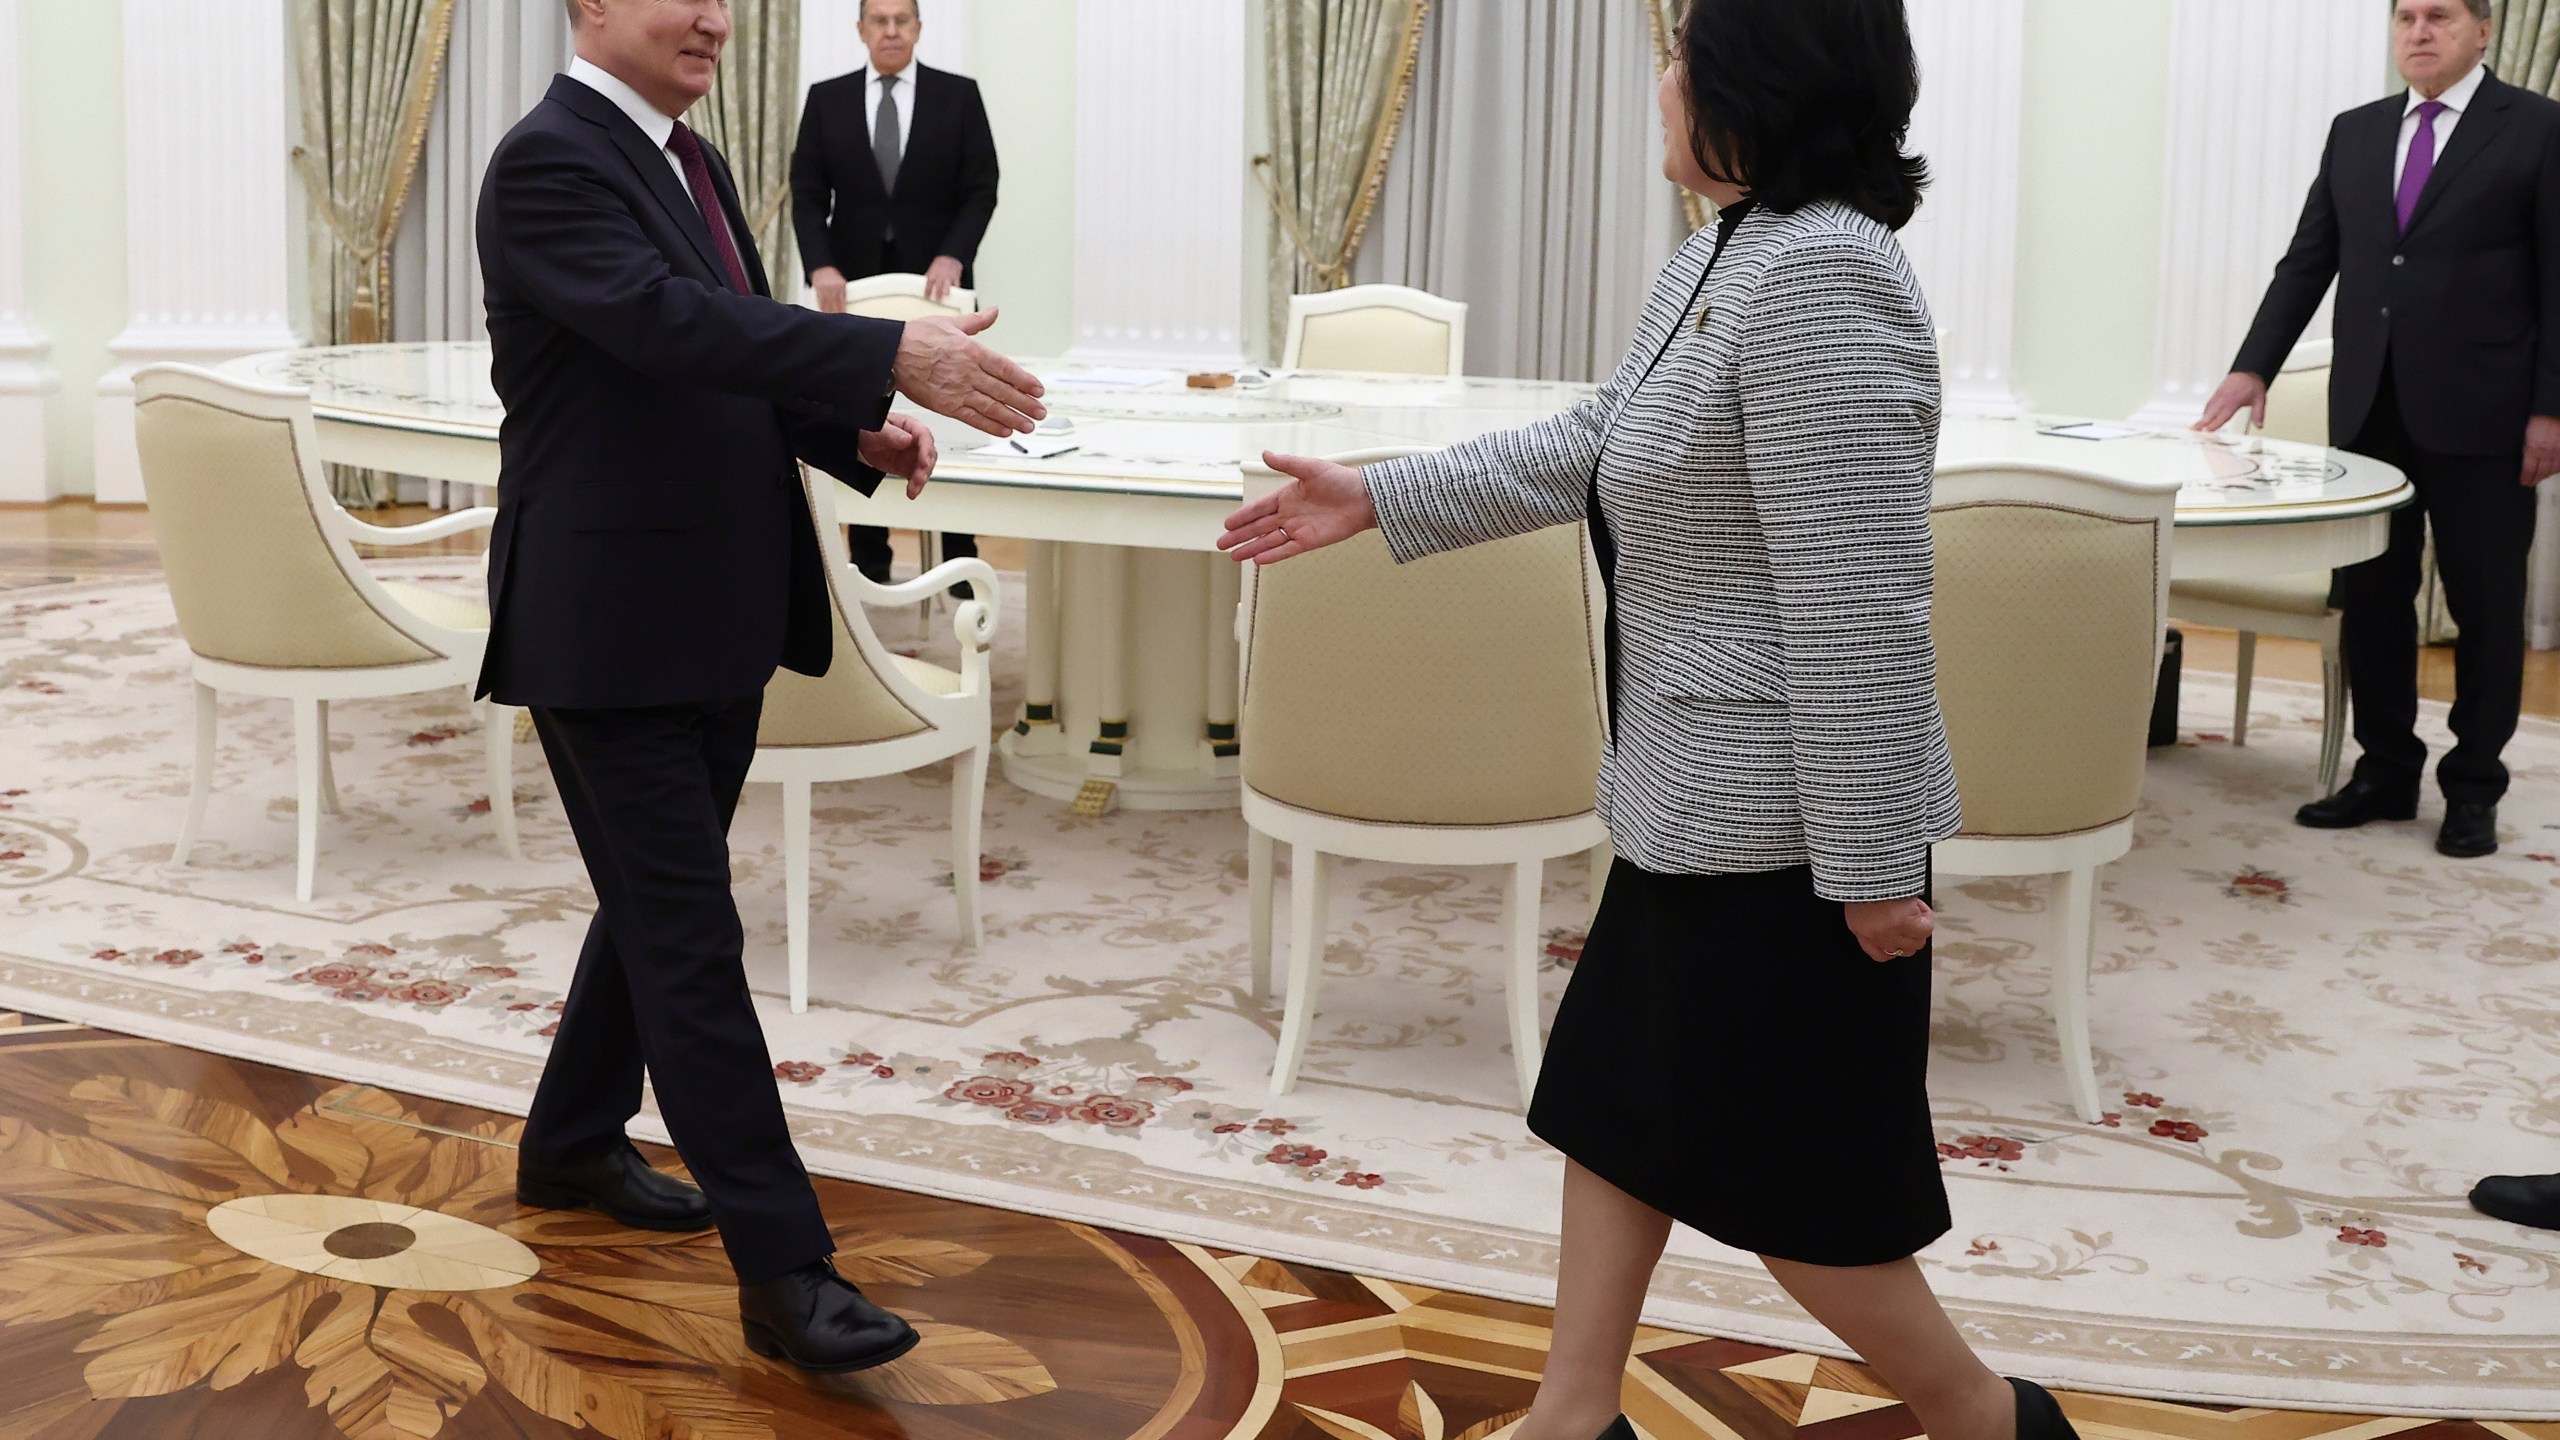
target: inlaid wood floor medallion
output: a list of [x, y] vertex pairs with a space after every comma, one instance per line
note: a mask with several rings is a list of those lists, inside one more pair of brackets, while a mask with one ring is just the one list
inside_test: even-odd
[[[223, 1440], [613, 1437], [617, 1440], [778, 1440], [819, 1435], [1142, 1440], [1500, 1440], [1528, 1407], [1549, 1336], [1546, 1311], [828, 1180], [818, 1182], [846, 1274], [920, 1327], [926, 1342], [900, 1363], [860, 1376], [816, 1380], [754, 1357], [740, 1343], [732, 1279], [715, 1239], [628, 1231], [591, 1216], [525, 1210], [512, 1202], [514, 1120], [32, 1017], [0, 1014], [0, 1440], [184, 1436]], [[1861, 1366], [1742, 1344], [1647, 1330], [1626, 1378], [1627, 1412], [1653, 1440], [1907, 1440], [1912, 1418]], [[2088, 1440], [2358, 1440], [2425, 1429], [2430, 1440], [2560, 1440], [2560, 1426], [2402, 1421], [2065, 1397]]]

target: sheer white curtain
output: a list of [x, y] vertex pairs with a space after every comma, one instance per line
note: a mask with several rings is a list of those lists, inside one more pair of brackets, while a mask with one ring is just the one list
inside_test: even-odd
[[1427, 22], [1404, 133], [1396, 147], [1369, 236], [1352, 269], [1355, 282], [1407, 284], [1469, 304], [1466, 367], [1469, 373], [1583, 380], [1607, 374], [1624, 349], [1654, 276], [1686, 233], [1674, 191], [1661, 178], [1653, 44], [1644, 6], [1620, 0], [1550, 0], [1541, 5], [1445, 4], [1434, 6]]
[[502, 136], [545, 94], [553, 76], [566, 68], [570, 55], [567, 19], [561, 0], [458, 0], [446, 75], [427, 133], [416, 192], [406, 210], [393, 252], [394, 338], [401, 340], [485, 339], [483, 297], [473, 235], [477, 196], [489, 157]]

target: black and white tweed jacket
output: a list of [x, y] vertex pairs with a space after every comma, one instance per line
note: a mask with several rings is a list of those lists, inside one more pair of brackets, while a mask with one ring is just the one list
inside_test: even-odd
[[1614, 568], [1621, 675], [1611, 740], [1599, 780], [1599, 808], [1621, 856], [1652, 873], [1733, 873], [1812, 865], [1819, 894], [1842, 901], [1906, 898], [1924, 889], [1930, 844], [1957, 831], [1960, 807], [1936, 694], [1930, 619], [1933, 561], [1929, 512], [1941, 399], [1933, 327], [1924, 295], [1895, 236], [1857, 211], [1825, 202], [1786, 215], [1756, 210], [1742, 219], [1694, 311], [1682, 311], [1716, 245], [1713, 225], [1690, 237], [1659, 277], [1625, 357], [1595, 397], [1548, 421], [1365, 470], [1381, 529], [1400, 561], [1584, 518], [1592, 468], [1619, 554]]

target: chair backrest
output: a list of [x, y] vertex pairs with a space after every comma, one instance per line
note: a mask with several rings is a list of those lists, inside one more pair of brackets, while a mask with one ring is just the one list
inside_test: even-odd
[[759, 748], [826, 747], [880, 743], [931, 730], [936, 699], [905, 676], [872, 627], [866, 609], [846, 595], [849, 555], [834, 499], [835, 478], [804, 466], [801, 476], [818, 539], [833, 612], [834, 650], [827, 674], [817, 678], [779, 669], [768, 684], [758, 735]]
[[900, 321], [974, 313], [979, 307], [975, 290], [953, 287], [941, 302], [927, 299], [925, 276], [909, 273], [889, 273], [851, 281], [847, 285], [847, 313]]
[[1282, 366], [1287, 369], [1452, 376], [1463, 373], [1466, 305], [1405, 286], [1363, 285], [1327, 292], [1292, 296]]
[[2262, 433], [2271, 438], [2321, 446], [2329, 445], [2328, 391], [2334, 346], [2332, 341], [2322, 340], [2300, 343], [2269, 386], [2266, 422]]
[[2135, 485], [2071, 468], [1988, 462], [1949, 467], [1938, 475], [1933, 503], [1936, 579], [1933, 619], [1940, 696], [1962, 800], [1963, 835], [2046, 838], [2095, 829], [2127, 818], [2140, 802], [2150, 712], [2165, 621], [2175, 485]]
[[380, 589], [331, 520], [341, 515], [319, 462], [310, 398], [306, 390], [263, 385], [193, 366], [165, 364], [143, 367], [135, 376], [135, 425], [146, 498], [182, 634], [193, 652], [208, 660], [269, 669], [368, 669], [437, 660], [452, 652], [435, 628], [419, 622]]
[[[1556, 527], [1399, 566], [1376, 531], [1271, 566], [1250, 568], [1243, 599], [1243, 782], [1250, 790], [1295, 808], [1369, 823], [1487, 827], [1567, 818], [1592, 811], [1605, 726], [1600, 589], [1584, 529]], [[1271, 471], [1248, 467], [1248, 498], [1281, 482]], [[1406, 450], [1337, 456], [1354, 465], [1395, 458]]]

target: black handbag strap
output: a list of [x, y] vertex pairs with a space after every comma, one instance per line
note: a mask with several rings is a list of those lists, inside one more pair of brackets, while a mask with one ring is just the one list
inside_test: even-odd
[[[1609, 713], [1613, 724], [1619, 689], [1619, 628], [1614, 586], [1617, 551], [1601, 500], [1599, 484], [1602, 458], [1618, 417], [1613, 411], [1604, 427], [1587, 482], [1586, 518], [1596, 561], [1601, 572], [1608, 608], [1604, 637], [1605, 678]], [[1654, 372], [1696, 310], [1709, 276], [1753, 203], [1746, 197], [1719, 214], [1716, 242], [1686, 304], [1670, 326], [1662, 343], [1636, 382], [1628, 388], [1618, 407], [1621, 412]]]

